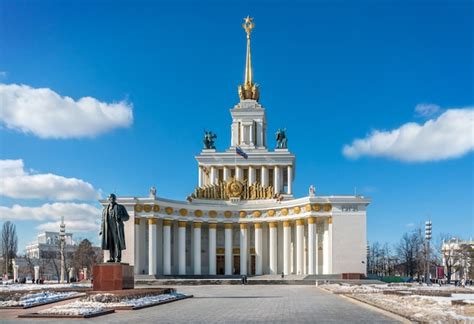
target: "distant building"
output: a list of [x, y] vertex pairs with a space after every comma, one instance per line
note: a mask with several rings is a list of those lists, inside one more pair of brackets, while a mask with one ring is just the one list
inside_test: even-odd
[[[32, 277], [33, 266], [38, 265], [40, 266], [40, 277], [46, 280], [58, 280], [60, 273], [60, 260], [61, 256], [60, 251], [60, 232], [45, 232], [37, 235], [37, 241], [33, 242], [26, 246], [25, 258], [17, 258], [17, 262], [20, 266], [20, 275], [28, 278]], [[67, 277], [70, 272], [70, 263], [79, 244], [79, 242], [74, 241], [72, 233], [65, 233], [65, 245], [64, 249], [67, 272]], [[71, 272], [75, 278], [80, 277], [80, 272], [83, 269], [76, 269]], [[102, 252], [101, 247], [93, 247], [96, 254], [101, 254]]]
[[442, 258], [445, 275], [448, 275], [449, 269], [451, 272], [451, 280], [474, 279], [474, 240], [461, 240], [457, 238], [453, 238], [442, 243]]
[[[50, 258], [53, 257], [59, 259], [60, 255], [60, 249], [59, 232], [45, 232], [37, 235], [37, 241], [30, 244], [26, 246], [26, 256], [31, 259], [46, 258], [46, 257]], [[66, 258], [72, 257], [72, 255], [75, 251], [77, 247], [77, 243], [72, 239], [73, 233], [66, 233], [66, 241], [65, 248]]]

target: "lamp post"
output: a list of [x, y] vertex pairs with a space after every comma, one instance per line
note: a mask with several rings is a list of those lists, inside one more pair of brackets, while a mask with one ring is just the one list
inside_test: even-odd
[[65, 246], [65, 229], [64, 218], [62, 215], [61, 217], [60, 232], [59, 237], [60, 235], [60, 252], [61, 260], [60, 279], [60, 283], [65, 283], [65, 256], [64, 252]]
[[428, 285], [429, 281], [429, 276], [430, 272], [429, 269], [430, 263], [429, 265], [430, 247], [430, 242], [432, 235], [432, 222], [429, 220], [425, 222], [425, 232], [426, 252], [426, 266], [425, 277], [425, 281]]

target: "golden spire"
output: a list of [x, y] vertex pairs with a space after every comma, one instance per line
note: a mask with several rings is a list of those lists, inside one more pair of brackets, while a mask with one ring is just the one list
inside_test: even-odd
[[253, 22], [253, 18], [247, 16], [244, 20], [242, 26], [245, 31], [247, 35], [247, 47], [246, 56], [245, 77], [243, 85], [239, 85], [238, 90], [240, 99], [243, 100], [248, 99], [259, 100], [259, 92], [258, 85], [253, 83], [253, 73], [251, 59], [251, 47], [250, 43], [251, 37], [250, 37], [252, 30], [255, 26]]

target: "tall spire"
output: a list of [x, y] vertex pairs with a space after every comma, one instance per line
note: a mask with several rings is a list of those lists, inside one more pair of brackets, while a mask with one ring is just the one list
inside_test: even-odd
[[248, 99], [259, 100], [259, 90], [258, 85], [253, 82], [253, 74], [251, 58], [251, 34], [252, 30], [255, 26], [252, 18], [248, 16], [244, 20], [242, 26], [245, 31], [247, 35], [247, 43], [246, 58], [245, 75], [244, 84], [238, 86], [238, 90], [240, 99], [243, 100]]

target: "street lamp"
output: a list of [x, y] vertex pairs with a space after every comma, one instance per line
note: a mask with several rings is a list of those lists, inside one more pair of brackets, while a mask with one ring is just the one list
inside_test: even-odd
[[61, 216], [60, 233], [59, 232], [60, 242], [60, 252], [61, 260], [60, 279], [60, 283], [65, 283], [65, 255], [64, 251], [65, 247], [65, 231], [64, 216]]
[[430, 275], [429, 266], [430, 246], [430, 241], [432, 237], [432, 224], [431, 220], [429, 220], [425, 222], [425, 232], [426, 252], [426, 266], [425, 277], [425, 281], [428, 285], [429, 281], [429, 273]]

